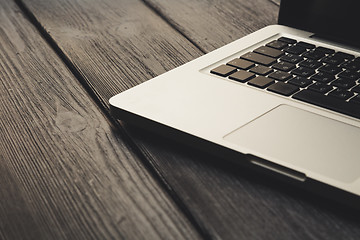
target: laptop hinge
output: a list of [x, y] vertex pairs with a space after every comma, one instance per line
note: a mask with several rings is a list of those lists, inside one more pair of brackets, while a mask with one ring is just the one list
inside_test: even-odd
[[310, 36], [310, 38], [315, 40], [321, 42], [328, 44], [334, 45], [340, 47], [349, 49], [349, 45], [350, 47], [350, 49], [355, 51], [359, 51], [360, 49], [359, 43], [356, 43], [333, 37], [320, 34], [314, 34]]

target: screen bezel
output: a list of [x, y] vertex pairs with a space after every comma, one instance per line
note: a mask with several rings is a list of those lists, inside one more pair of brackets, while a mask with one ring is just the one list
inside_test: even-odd
[[[351, 26], [342, 24], [335, 24], [331, 25], [327, 24], [325, 27], [321, 28], [315, 24], [306, 23], [311, 17], [316, 18], [316, 15], [309, 15], [310, 9], [309, 9], [308, 13], [305, 13], [294, 10], [301, 4], [307, 4], [303, 1], [297, 0], [281, 0], [279, 13], [278, 20], [278, 24], [287, 26], [310, 32], [314, 33], [317, 36], [328, 40], [350, 45], [360, 49], [360, 32], [358, 33], [355, 26]], [[349, 0], [341, 0], [343, 1], [338, 1], [340, 5], [338, 6], [352, 6], [356, 2]], [[356, 4], [360, 6], [360, 1]], [[311, 0], [312, 3], [317, 0]], [[348, 16], [346, 13], [342, 16]], [[360, 15], [360, 7], [358, 10]], [[339, 14], [339, 11], [336, 12]]]

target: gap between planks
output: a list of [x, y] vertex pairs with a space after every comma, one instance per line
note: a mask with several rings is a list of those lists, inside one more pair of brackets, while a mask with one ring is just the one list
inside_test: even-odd
[[268, 0], [273, 3], [277, 6], [280, 6], [280, 1], [282, 0]]
[[141, 2], [142, 2], [157, 15], [172, 28], [181, 35], [198, 49], [204, 54], [205, 54], [208, 52], [204, 49], [194, 41], [188, 36], [179, 28], [168, 19], [167, 16], [162, 13], [154, 5], [150, 3], [146, 0], [141, 0]]

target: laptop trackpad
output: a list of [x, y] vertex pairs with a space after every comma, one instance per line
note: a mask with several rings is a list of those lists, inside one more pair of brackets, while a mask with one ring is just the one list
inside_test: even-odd
[[281, 105], [258, 118], [226, 135], [224, 139], [228, 141], [247, 148], [254, 154], [258, 153], [271, 159], [276, 159], [282, 162], [287, 162], [294, 166], [328, 177], [344, 182], [352, 182], [359, 177], [360, 161], [359, 147], [360, 139], [360, 128], [347, 124], [313, 113], [293, 107], [285, 105]]

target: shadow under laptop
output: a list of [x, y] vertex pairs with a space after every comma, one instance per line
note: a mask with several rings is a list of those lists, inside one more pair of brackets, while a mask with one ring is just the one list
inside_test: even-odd
[[[139, 150], [147, 165], [164, 186], [183, 211], [203, 228], [208, 228], [202, 225], [204, 221], [216, 228], [220, 221], [225, 221], [221, 224], [223, 233], [239, 226], [239, 220], [251, 213], [251, 217], [247, 217], [248, 224], [260, 226], [261, 222], [265, 222], [271, 228], [277, 227], [277, 221], [288, 221], [289, 227], [302, 226], [306, 222], [307, 231], [314, 234], [318, 234], [319, 222], [322, 222], [323, 231], [336, 231], [333, 226], [341, 226], [350, 231], [360, 233], [360, 210], [308, 191], [282, 180], [283, 177], [261, 170], [251, 169], [237, 165], [194, 148], [133, 126], [122, 123], [125, 130]], [[311, 229], [311, 222], [315, 223], [316, 229]], [[335, 237], [343, 237], [342, 234]], [[241, 231], [249, 230], [245, 228]], [[346, 229], [341, 230], [346, 233]], [[281, 231], [289, 231], [285, 229]]]

